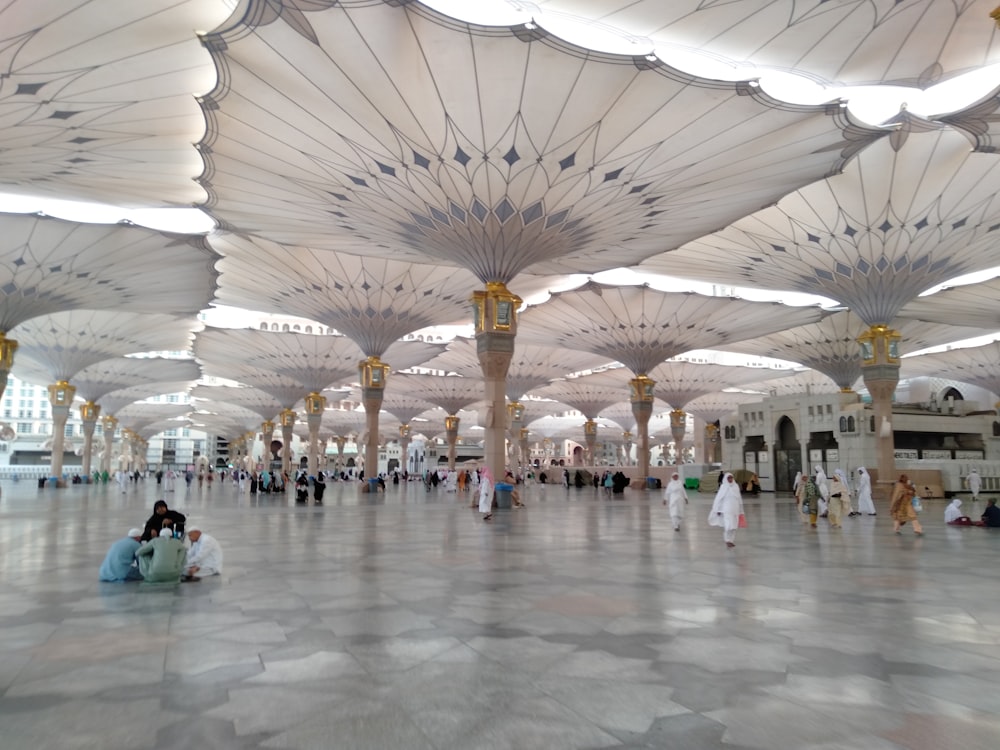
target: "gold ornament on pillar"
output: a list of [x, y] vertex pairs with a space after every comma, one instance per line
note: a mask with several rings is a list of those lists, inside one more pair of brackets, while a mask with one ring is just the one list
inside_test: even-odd
[[445, 417], [445, 423], [446, 431], [453, 432], [451, 431], [457, 432], [459, 428], [460, 422], [460, 418], [454, 415], [450, 415]]
[[107, 415], [102, 418], [102, 428], [105, 434], [112, 434], [118, 426], [118, 419], [111, 415]]
[[517, 401], [510, 401], [507, 406], [507, 411], [509, 424], [518, 424], [522, 421], [524, 410], [523, 405]]
[[476, 290], [470, 299], [473, 305], [473, 315], [476, 334], [501, 332], [500, 333], [516, 334], [517, 310], [524, 300], [509, 291], [503, 282], [492, 281], [487, 283], [485, 290]]
[[590, 437], [596, 437], [598, 430], [598, 423], [594, 420], [586, 420], [584, 424], [584, 432], [585, 436]]
[[12, 369], [14, 362], [14, 356], [18, 346], [18, 342], [14, 340], [6, 338], [6, 334], [0, 331], [0, 371], [8, 372]]
[[999, 28], [1000, 26], [1000, 5], [989, 14]]
[[305, 408], [307, 415], [322, 415], [326, 407], [327, 399], [319, 393], [314, 391], [308, 394], [304, 400]]
[[279, 423], [282, 428], [293, 428], [297, 419], [297, 413], [290, 409], [283, 409], [279, 415]]
[[385, 386], [390, 366], [382, 362], [378, 356], [370, 356], [359, 363], [359, 371], [362, 387], [383, 390]]
[[674, 409], [670, 411], [670, 420], [671, 428], [682, 428], [686, 427], [686, 413], [681, 409]]
[[68, 407], [72, 402], [75, 396], [76, 391], [76, 387], [71, 385], [66, 380], [60, 380], [53, 384], [48, 386], [50, 404], [54, 407]]
[[521, 428], [519, 432], [519, 439], [522, 441], [527, 441], [529, 438], [530, 432], [529, 428]]
[[862, 366], [886, 364], [899, 366], [900, 361], [899, 348], [900, 334], [886, 325], [877, 324], [870, 327], [868, 331], [859, 336], [857, 340], [861, 348]]
[[399, 427], [399, 437], [404, 440], [409, 438], [411, 434], [411, 426], [408, 424], [401, 424]]
[[101, 407], [92, 401], [87, 401], [82, 405], [80, 407], [80, 417], [83, 422], [96, 422], [100, 416]]
[[630, 391], [630, 399], [632, 403], [652, 403], [654, 400], [654, 392], [655, 382], [643, 373], [634, 378], [629, 381]]

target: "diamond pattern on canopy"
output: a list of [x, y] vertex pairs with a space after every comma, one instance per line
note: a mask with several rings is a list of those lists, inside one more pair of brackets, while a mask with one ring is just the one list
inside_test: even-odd
[[647, 373], [666, 359], [692, 349], [713, 347], [821, 319], [827, 313], [815, 307], [790, 307], [776, 303], [751, 302], [731, 297], [712, 297], [691, 293], [662, 292], [645, 285], [616, 287], [591, 281], [575, 289], [556, 293], [542, 306], [529, 307], [520, 317], [518, 334], [524, 342], [549, 343], [566, 348], [583, 349], [622, 363], [637, 375]]
[[134, 403], [119, 410], [116, 415], [122, 427], [138, 432], [155, 423], [174, 419], [187, 414], [191, 411], [190, 405], [180, 404]]
[[133, 226], [82, 224], [37, 216], [0, 214], [0, 332], [8, 332], [18, 324], [37, 316], [79, 308], [110, 309], [125, 312], [192, 314], [208, 306], [214, 295], [216, 273], [213, 267], [216, 256], [206, 245], [202, 236], [168, 235]]
[[432, 404], [426, 400], [408, 392], [398, 382], [407, 376], [397, 375], [390, 380], [382, 404], [382, 411], [390, 414], [402, 424], [409, 424], [412, 419], [432, 408]]
[[[708, 2], [701, 0], [610, 0], [532, 0], [541, 11], [532, 18], [539, 25], [573, 39], [573, 26], [586, 28], [596, 23], [601, 31], [623, 37], [622, 42], [637, 43], [642, 53], [654, 48], [668, 60], [672, 45], [734, 62], [795, 71], [826, 81], [853, 84], [891, 82], [924, 87], [960, 72], [1000, 61], [1000, 40], [994, 25], [985, 19], [996, 4], [990, 0], [961, 0], [954, 2], [935, 0], [852, 0], [741, 0], [737, 2]], [[566, 25], [578, 18], [589, 23]], [[517, 23], [516, 14], [512, 13], [509, 23]]]
[[221, 403], [231, 404], [251, 410], [263, 420], [273, 419], [283, 408], [281, 402], [270, 394], [260, 389], [251, 387], [217, 386], [198, 385], [190, 393], [191, 398], [199, 407], [203, 402], [209, 406]]
[[627, 397], [627, 377], [622, 384], [609, 383], [602, 372], [595, 375], [588, 375], [556, 381], [543, 388], [537, 389], [534, 395], [559, 401], [582, 413], [587, 420], [593, 420], [605, 409]]
[[227, 329], [209, 328], [200, 334], [195, 343], [195, 354], [205, 365], [206, 373], [220, 377], [243, 378], [225, 374], [230, 367], [236, 368], [231, 372], [244, 372], [248, 368], [269, 372], [299, 383], [301, 392], [293, 402], [308, 392], [321, 391], [330, 384], [338, 385], [357, 378], [357, 367], [364, 354], [350, 338], [340, 336], [268, 332], [251, 329]]
[[[609, 364], [608, 358], [585, 351], [564, 349], [548, 345], [532, 344], [517, 340], [515, 344], [514, 353], [509, 366], [506, 381], [506, 396], [512, 401], [520, 401], [525, 394], [556, 379], [585, 370], [597, 368]], [[448, 350], [438, 357], [426, 363], [425, 367], [453, 372], [466, 377], [481, 378], [481, 371], [475, 339], [456, 337], [448, 346]]]
[[241, 17], [204, 40], [221, 72], [218, 88], [202, 100], [210, 128], [202, 144], [207, 164], [202, 183], [210, 193], [208, 208], [216, 218], [249, 234], [285, 244], [457, 266], [485, 281], [508, 282], [522, 272], [597, 271], [634, 262], [703, 234], [816, 179], [838, 171], [853, 153], [885, 132], [852, 124], [841, 106], [791, 106], [774, 101], [752, 86], [693, 77], [648, 59], [591, 52], [535, 30], [479, 27], [457, 22], [416, 3], [312, 3], [307, 6], [249, 0]]
[[[100, 310], [70, 310], [37, 317], [21, 324], [12, 331], [12, 336], [20, 342], [19, 350], [20, 360], [30, 360], [42, 366], [54, 380], [71, 380], [77, 372], [97, 363], [130, 354], [154, 351], [188, 351], [195, 331], [202, 326], [193, 317], [187, 320], [174, 315], [142, 315]], [[14, 371], [19, 373], [19, 365], [15, 362]]]
[[[946, 288], [934, 294], [916, 298], [907, 304], [900, 312], [901, 317], [934, 322], [955, 326], [973, 326], [991, 330], [1000, 330], [1000, 308], [996, 302], [1000, 297], [1000, 277], [983, 282]], [[957, 336], [952, 340], [958, 340], [961, 336]]]
[[[221, 274], [217, 296], [222, 303], [270, 312], [298, 315], [333, 327], [357, 343], [366, 356], [383, 356], [393, 342], [414, 331], [431, 326], [464, 322], [468, 317], [468, 295], [477, 283], [473, 275], [457, 269], [378, 258], [353, 256], [280, 245], [272, 242], [228, 234], [211, 237], [212, 245], [225, 256], [217, 265]], [[261, 268], [280, 267], [280, 273], [262, 274]]]
[[739, 285], [822, 294], [847, 305], [867, 325], [890, 324], [901, 308], [926, 289], [954, 277], [1000, 264], [1000, 245], [994, 232], [1000, 228], [1000, 161], [995, 155], [971, 152], [965, 138], [948, 128], [926, 133], [900, 132], [866, 149], [839, 174], [796, 191], [772, 206], [738, 221], [720, 231], [643, 263], [644, 270]]
[[394, 385], [399, 387], [402, 392], [409, 393], [444, 409], [448, 415], [452, 415], [478, 401], [483, 400], [483, 385], [481, 379], [456, 376], [440, 376], [404, 373], [398, 373], [393, 376]]
[[357, 435], [366, 427], [366, 414], [363, 410], [326, 409], [323, 417], [324, 425], [324, 430], [336, 435]]
[[[77, 387], [76, 395], [78, 399], [95, 402], [114, 391], [133, 387], [156, 386], [160, 383], [184, 381], [192, 384], [202, 376], [195, 360], [136, 357], [121, 357], [116, 359], [105, 360], [80, 370], [72, 378], [72, 384]], [[16, 367], [19, 377], [29, 382], [40, 384], [50, 383], [51, 374], [42, 367], [32, 367], [30, 360], [21, 360]]]
[[163, 395], [186, 393], [192, 387], [192, 381], [181, 381], [171, 382], [167, 382], [138, 385], [116, 390], [101, 398], [102, 416], [115, 416], [124, 408], [136, 402]]
[[[860, 349], [857, 338], [863, 329], [861, 321], [851, 311], [840, 311], [816, 323], [787, 330], [726, 346], [726, 350], [794, 361], [827, 375], [843, 391], [850, 390], [862, 375]], [[895, 327], [903, 337], [907, 349], [913, 351], [987, 333], [983, 329], [965, 328], [897, 318]], [[740, 386], [738, 382], [730, 386]]]
[[1000, 341], [993, 341], [982, 346], [950, 349], [948, 351], [902, 358], [901, 364], [901, 377], [929, 376], [947, 378], [982, 387], [996, 395], [1000, 394]]
[[206, 92], [216, 83], [216, 71], [193, 30], [214, 28], [228, 17], [232, 4], [224, 0], [144, 0], [140, 3], [105, 0], [9, 0], [0, 11], [0, 82], [0, 184], [39, 195], [132, 205], [161, 206], [165, 203], [188, 205], [203, 200], [206, 193], [192, 180], [204, 170], [200, 155], [192, 145], [204, 134], [204, 118], [193, 95]]

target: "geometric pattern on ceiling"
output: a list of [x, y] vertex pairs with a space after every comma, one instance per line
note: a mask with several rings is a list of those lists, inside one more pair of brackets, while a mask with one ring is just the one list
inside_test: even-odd
[[[387, 388], [382, 400], [380, 407], [383, 413], [379, 415], [381, 424], [383, 416], [391, 416], [403, 424], [408, 424], [417, 416], [433, 408], [433, 404], [423, 398], [418, 397], [414, 394], [397, 389], [399, 381], [408, 376], [397, 374], [387, 382], [392, 386], [397, 386], [392, 392]], [[356, 401], [361, 401], [361, 395], [358, 391]]]
[[202, 236], [171, 235], [133, 226], [85, 224], [32, 215], [0, 214], [0, 331], [9, 332], [20, 323], [40, 315], [79, 308], [110, 309], [126, 312], [161, 313], [192, 316], [208, 306], [213, 297], [216, 275], [213, 264], [217, 258]]
[[[520, 401], [525, 394], [554, 380], [564, 378], [569, 374], [604, 366], [611, 363], [606, 358], [586, 351], [565, 349], [545, 344], [530, 344], [518, 338], [515, 342], [513, 356], [509, 366], [505, 384], [507, 398], [512, 401]], [[448, 344], [448, 350], [438, 357], [426, 363], [425, 367], [456, 373], [465, 377], [482, 378], [482, 373], [475, 338], [457, 337]]]
[[116, 414], [121, 427], [139, 431], [148, 426], [164, 420], [174, 420], [190, 412], [192, 406], [183, 404], [141, 403], [133, 403], [119, 410]]
[[954, 3], [937, 0], [856, 0], [741, 0], [735, 3], [700, 0], [590, 0], [532, 0], [542, 12], [533, 19], [544, 28], [550, 15], [585, 19], [603, 30], [649, 44], [666, 56], [671, 45], [700, 50], [714, 57], [768, 68], [802, 71], [827, 83], [857, 84], [887, 82], [924, 87], [955, 74], [1000, 61], [1000, 39], [993, 24], [985, 20], [996, 3], [991, 0], [963, 0]]
[[135, 385], [113, 391], [102, 397], [100, 403], [102, 408], [101, 417], [114, 416], [123, 408], [137, 402], [142, 402], [150, 398], [170, 394], [186, 394], [194, 384], [194, 380], [182, 380]]
[[656, 383], [655, 388], [658, 397], [671, 404], [672, 408], [685, 410], [688, 403], [713, 392], [719, 392], [728, 387], [738, 388], [748, 384], [779, 377], [783, 374], [791, 375], [792, 371], [763, 367], [755, 367], [701, 363], [678, 360], [672, 360], [660, 364], [647, 374]]
[[297, 247], [286, 247], [264, 240], [227, 234], [210, 237], [209, 242], [225, 257], [217, 264], [220, 274], [217, 299], [224, 304], [267, 312], [300, 316], [334, 328], [357, 343], [366, 356], [383, 356], [391, 343], [414, 331], [430, 326], [466, 322], [470, 316], [468, 300], [470, 291], [478, 285], [474, 276], [462, 270], [386, 259], [343, 255]]
[[139, 2], [116, 2], [112, 0], [7, 0], [0, 11], [0, 184], [7, 193], [21, 188], [37, 195], [136, 206], [191, 205], [204, 199], [204, 191], [194, 180], [204, 168], [198, 151], [192, 146], [204, 131], [204, 118], [193, 95], [209, 90], [217, 79], [210, 57], [201, 46], [193, 30], [214, 28], [228, 17], [232, 5], [226, 0], [143, 0]]
[[[358, 378], [358, 364], [363, 358], [361, 351], [353, 341], [343, 336], [268, 332], [251, 329], [230, 329], [208, 328], [197, 337], [194, 347], [195, 357], [205, 365], [206, 373], [221, 372], [232, 366], [237, 373], [255, 369], [266, 371], [298, 383], [300, 391], [292, 403], [310, 392], [318, 392], [331, 385], [338, 385]], [[270, 392], [270, 390], [234, 374], [229, 376]]]
[[[993, 341], [981, 346], [964, 348], [957, 348], [942, 352], [903, 358], [901, 362], [901, 377], [933, 376], [951, 379], [984, 388], [996, 395], [1000, 394], [1000, 342]], [[988, 403], [984, 408], [992, 406]]]
[[822, 295], [846, 305], [867, 325], [891, 323], [902, 307], [930, 287], [954, 277], [1000, 265], [1000, 156], [969, 151], [969, 141], [950, 127], [923, 133], [904, 130], [865, 149], [841, 173], [802, 188], [771, 206], [739, 220], [724, 229], [644, 262], [643, 269], [731, 285], [790, 290]]
[[536, 390], [533, 395], [558, 401], [569, 406], [583, 414], [589, 420], [595, 420], [602, 411], [615, 404], [628, 398], [627, 384], [618, 385], [607, 382], [603, 372], [592, 375], [588, 375], [556, 381], [545, 387]]
[[841, 106], [792, 106], [775, 101], [751, 85], [697, 78], [644, 58], [594, 52], [560, 41], [537, 29], [482, 27], [457, 22], [416, 3], [277, 3], [250, 0], [242, 17], [204, 38], [220, 72], [217, 90], [201, 99], [209, 125], [202, 147], [209, 212], [225, 225], [281, 244], [460, 266], [482, 280], [509, 281], [520, 273], [592, 272], [634, 263], [726, 224], [800, 186], [840, 170], [849, 157], [888, 131], [856, 125]]
[[[904, 317], [956, 326], [974, 326], [993, 331], [1000, 329], [1000, 307], [997, 303], [1000, 298], [1000, 278], [993, 278], [983, 282], [945, 288], [935, 294], [915, 299], [901, 310], [900, 315]], [[962, 336], [955, 336], [951, 340], [959, 340]]]
[[172, 383], [180, 381], [188, 381], [192, 383], [201, 377], [200, 369], [194, 360], [154, 358], [123, 358], [99, 362], [79, 371], [73, 376], [72, 383], [77, 388], [76, 395], [79, 400], [98, 402], [105, 395], [117, 390], [145, 384]]
[[[793, 361], [818, 371], [829, 377], [842, 390], [849, 390], [862, 375], [860, 349], [857, 338], [867, 328], [852, 311], [844, 310], [833, 314], [816, 323], [789, 329], [726, 346], [729, 351]], [[902, 336], [902, 351], [915, 351], [961, 339], [986, 334], [987, 330], [932, 323], [897, 317], [893, 326]]]
[[214, 410], [218, 404], [231, 404], [252, 411], [260, 417], [257, 424], [256, 429], [260, 430], [262, 421], [275, 418], [282, 409], [281, 403], [271, 395], [259, 389], [250, 387], [218, 386], [199, 385], [191, 390], [192, 408], [206, 410]]
[[397, 373], [388, 381], [392, 388], [419, 398], [445, 410], [448, 415], [453, 415], [484, 398], [484, 386], [481, 376], [476, 378], [467, 378], [459, 376], [440, 376], [423, 374]]
[[[178, 316], [160, 314], [142, 315], [138, 314], [126, 315], [110, 310], [82, 310], [76, 309], [35, 317], [17, 326], [10, 334], [19, 341], [18, 358], [32, 361], [46, 370], [52, 380], [70, 380], [81, 370], [105, 360], [116, 359], [125, 355], [157, 351], [189, 351], [195, 332], [202, 325], [192, 317], [185, 320]], [[16, 360], [13, 368], [16, 373], [20, 371]]]
[[663, 292], [647, 286], [611, 286], [591, 281], [575, 289], [556, 293], [543, 305], [531, 307], [521, 314], [518, 325], [518, 336], [528, 342], [589, 351], [620, 362], [637, 374], [645, 374], [667, 359], [697, 348], [714, 348], [791, 326], [802, 325], [821, 319], [826, 313], [816, 307], [791, 307], [771, 302], [752, 302], [730, 297], [712, 297], [691, 293]]

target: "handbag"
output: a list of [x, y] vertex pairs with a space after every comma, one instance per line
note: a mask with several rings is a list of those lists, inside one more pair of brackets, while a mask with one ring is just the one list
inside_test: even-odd
[[919, 513], [923, 510], [922, 506], [922, 502], [920, 497], [915, 495], [912, 499], [912, 505], [915, 512]]
[[745, 515], [741, 513], [738, 520], [738, 528], [747, 528], [747, 523]]

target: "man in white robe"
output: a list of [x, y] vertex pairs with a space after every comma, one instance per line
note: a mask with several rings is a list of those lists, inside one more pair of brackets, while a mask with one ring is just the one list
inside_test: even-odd
[[202, 532], [198, 526], [188, 526], [187, 535], [193, 544], [187, 553], [184, 581], [196, 581], [203, 577], [221, 574], [223, 559], [223, 552], [221, 546], [215, 538]]
[[724, 531], [724, 539], [728, 548], [735, 547], [735, 539], [737, 530], [739, 526], [739, 516], [744, 513], [741, 493], [732, 473], [726, 473], [716, 495], [708, 520], [709, 525], [722, 527]]
[[679, 532], [681, 523], [684, 515], [685, 506], [689, 501], [683, 482], [680, 478], [678, 472], [673, 472], [669, 481], [664, 490], [663, 499], [664, 505], [668, 505], [668, 509], [675, 532]]

